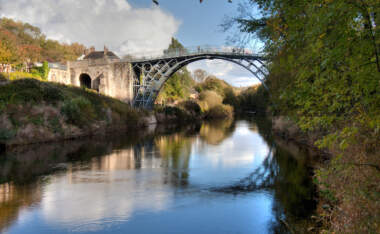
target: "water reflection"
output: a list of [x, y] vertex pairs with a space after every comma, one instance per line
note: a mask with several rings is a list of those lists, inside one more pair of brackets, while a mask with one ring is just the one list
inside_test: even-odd
[[176, 230], [182, 233], [238, 232], [243, 233], [262, 232], [287, 232], [281, 219], [292, 222], [308, 215], [313, 209], [313, 189], [306, 166], [308, 154], [289, 144], [273, 138], [269, 131], [270, 123], [260, 119], [253, 121], [227, 121], [188, 127], [179, 131], [172, 132], [165, 129], [158, 129], [153, 133], [142, 136], [104, 138], [45, 145], [9, 153], [3, 156], [0, 166], [0, 230], [12, 233], [22, 233], [27, 230], [39, 233], [92, 232], [105, 233], [130, 231], [134, 233], [165, 233]]

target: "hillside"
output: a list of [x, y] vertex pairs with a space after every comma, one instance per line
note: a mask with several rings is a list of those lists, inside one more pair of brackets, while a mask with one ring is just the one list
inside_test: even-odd
[[68, 139], [102, 133], [112, 130], [120, 132], [129, 130], [144, 125], [144, 120], [145, 112], [133, 109], [129, 105], [115, 99], [100, 95], [91, 91], [79, 88], [53, 83], [45, 82], [34, 79], [23, 79], [12, 81], [7, 81], [3, 78], [0, 82], [0, 145], [14, 145]]
[[69, 60], [74, 60], [82, 54], [86, 47], [82, 44], [76, 43], [69, 44], [61, 43], [57, 41], [49, 39], [43, 34], [39, 28], [26, 23], [6, 18], [0, 18], [0, 64], [11, 64], [14, 68], [21, 69], [27, 63], [46, 61], [51, 62], [63, 62]]

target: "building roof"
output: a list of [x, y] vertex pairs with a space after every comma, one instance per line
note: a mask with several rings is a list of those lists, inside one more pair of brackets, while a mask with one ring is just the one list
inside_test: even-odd
[[[90, 53], [83, 58], [84, 59], [101, 59], [105, 57], [105, 55], [104, 51], [94, 51]], [[111, 51], [107, 51], [107, 57], [113, 59], [121, 59], [118, 56]]]

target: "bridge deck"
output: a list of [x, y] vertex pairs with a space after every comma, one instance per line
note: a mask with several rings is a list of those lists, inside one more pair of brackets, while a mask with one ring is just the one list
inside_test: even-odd
[[181, 50], [173, 51], [168, 53], [144, 54], [140, 55], [139, 58], [123, 59], [122, 61], [134, 63], [150, 62], [154, 62], [171, 59], [183, 59], [195, 57], [200, 56], [204, 57], [206, 56], [210, 56], [210, 58], [214, 58], [217, 56], [227, 57], [233, 59], [238, 59], [242, 58], [251, 59], [255, 59], [266, 60], [264, 54], [255, 54], [250, 51], [237, 48], [233, 48], [225, 49], [227, 48], [204, 47], [199, 47], [195, 49], [193, 48], [186, 48]]

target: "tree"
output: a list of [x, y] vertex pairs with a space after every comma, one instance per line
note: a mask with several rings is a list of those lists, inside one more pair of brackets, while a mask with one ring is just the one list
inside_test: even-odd
[[[173, 102], [179, 100], [188, 98], [190, 94], [191, 89], [193, 85], [194, 81], [191, 76], [191, 74], [186, 67], [183, 67], [172, 76], [168, 80], [164, 85], [157, 99], [158, 102]], [[174, 38], [172, 38], [171, 43], [168, 48], [164, 52], [165, 54], [172, 53], [180, 53], [186, 51], [185, 47], [177, 40]]]
[[171, 43], [168, 48], [169, 49], [164, 50], [164, 54], [171, 54], [175, 53], [180, 54], [186, 53], [188, 51], [185, 48], [177, 39], [173, 38], [171, 39]]
[[193, 75], [194, 79], [198, 82], [204, 82], [208, 76], [208, 73], [204, 70], [200, 69], [196, 69], [193, 73]]
[[375, 129], [380, 129], [380, 65], [379, 61], [380, 45], [380, 2], [376, 0], [336, 0], [332, 1], [320, 0], [315, 1], [289, 0], [250, 0], [253, 6], [257, 6], [261, 11], [262, 18], [241, 17], [235, 21], [241, 31], [251, 33], [256, 35], [265, 42], [265, 51], [270, 59], [270, 75], [267, 80], [271, 90], [273, 101], [281, 107], [283, 113], [292, 116], [304, 130], [320, 131], [335, 136], [324, 139], [336, 139], [342, 142], [361, 132], [363, 136], [369, 136], [373, 139], [379, 139], [380, 132]]
[[3, 64], [8, 64], [12, 62], [12, 52], [3, 44], [4, 43], [0, 41], [0, 62], [1, 64], [5, 63]]
[[42, 34], [40, 29], [29, 24], [6, 18], [0, 18], [0, 35], [2, 59], [3, 62], [9, 63], [20, 66], [26, 62], [46, 61], [55, 62], [63, 62], [69, 60], [74, 60], [81, 55], [86, 47], [78, 43], [67, 44], [63, 44], [53, 40], [46, 39], [46, 35]]

